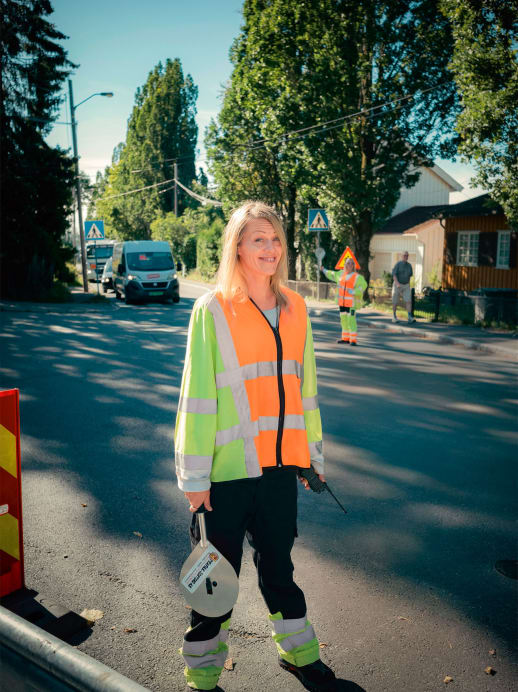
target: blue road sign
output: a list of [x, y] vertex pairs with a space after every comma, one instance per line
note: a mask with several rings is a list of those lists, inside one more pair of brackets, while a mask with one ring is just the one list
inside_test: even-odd
[[85, 235], [85, 239], [88, 240], [104, 239], [105, 235], [104, 228], [104, 220], [95, 220], [93, 221], [85, 221], [84, 224]]
[[308, 231], [329, 231], [329, 223], [327, 215], [325, 209], [308, 209]]

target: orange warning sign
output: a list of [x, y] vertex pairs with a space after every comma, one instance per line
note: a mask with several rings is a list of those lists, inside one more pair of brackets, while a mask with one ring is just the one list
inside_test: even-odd
[[19, 399], [19, 391], [15, 389], [0, 392], [0, 598], [16, 590], [21, 589], [24, 585], [22, 517], [20, 450]]
[[348, 245], [338, 261], [335, 267], [336, 270], [342, 269], [344, 268], [346, 259], [351, 258], [354, 262], [356, 270], [360, 270], [360, 266], [354, 254]]

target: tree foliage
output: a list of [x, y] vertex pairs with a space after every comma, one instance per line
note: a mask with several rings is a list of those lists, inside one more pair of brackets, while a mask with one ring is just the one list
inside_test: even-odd
[[[174, 160], [178, 166], [178, 178], [185, 186], [190, 186], [195, 176], [195, 147], [197, 138], [196, 111], [197, 88], [189, 75], [184, 77], [180, 59], [167, 60], [164, 66], [161, 62], [151, 71], [145, 84], [137, 90], [133, 110], [128, 122], [126, 141], [115, 148], [112, 165], [103, 181], [103, 196], [96, 199], [96, 211], [105, 221], [109, 229], [121, 239], [147, 239], [151, 237], [151, 223], [157, 218], [172, 211], [174, 207], [172, 184], [168, 183], [147, 189], [139, 193], [117, 196], [130, 191], [162, 183], [174, 177]], [[178, 208], [180, 214], [190, 205], [190, 201], [180, 194]]]
[[452, 24], [455, 46], [450, 66], [453, 72], [461, 97], [462, 110], [457, 120], [457, 129], [461, 138], [459, 151], [468, 160], [473, 161], [477, 172], [474, 182], [489, 191], [493, 199], [501, 204], [513, 226], [518, 228], [518, 2], [514, 0], [442, 0], [441, 7]]
[[[297, 218], [296, 209], [315, 202], [331, 211], [334, 235], [342, 244], [351, 243], [367, 276], [370, 243], [373, 233], [389, 218], [398, 198], [401, 186], [417, 183], [416, 166], [431, 163], [435, 156], [454, 153], [453, 125], [457, 107], [455, 85], [447, 67], [452, 51], [452, 38], [447, 19], [439, 11], [436, 0], [321, 0], [317, 3], [300, 3], [295, 0], [244, 0], [244, 28], [232, 47], [231, 57], [234, 67], [217, 122], [212, 124], [207, 137], [211, 168], [219, 187], [219, 194], [227, 207], [251, 196], [274, 204], [288, 220], [288, 240], [291, 247], [297, 242], [289, 223]], [[299, 215], [298, 230], [303, 232], [306, 215]], [[289, 271], [293, 277], [293, 260]]]
[[63, 246], [62, 239], [67, 228], [72, 199], [73, 171], [72, 161], [63, 150], [50, 148], [43, 139], [50, 130], [60, 104], [62, 83], [74, 66], [68, 61], [66, 52], [59, 42], [67, 38], [46, 19], [53, 12], [49, 0], [2, 0], [0, 64], [2, 79], [0, 108], [1, 126], [1, 170], [0, 175], [2, 240], [0, 257], [2, 295], [20, 298], [42, 298], [50, 288], [54, 277], [60, 278], [66, 274], [65, 262], [72, 257], [72, 250]]
[[187, 266], [187, 260], [190, 259], [189, 255], [190, 245], [188, 241], [191, 235], [188, 229], [184, 224], [181, 219], [176, 217], [174, 212], [169, 212], [163, 216], [157, 217], [151, 224], [151, 239], [165, 241], [170, 243], [175, 261], [179, 260]]

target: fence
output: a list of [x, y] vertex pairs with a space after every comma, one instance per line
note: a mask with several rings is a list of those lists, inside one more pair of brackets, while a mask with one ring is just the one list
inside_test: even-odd
[[[457, 321], [468, 324], [497, 322], [512, 325], [518, 324], [518, 291], [491, 289], [483, 289], [478, 293], [469, 293], [454, 291], [431, 290], [425, 295], [416, 295], [412, 288], [412, 304], [413, 312], [416, 317], [426, 319], [430, 321]], [[391, 292], [386, 289], [378, 289], [370, 287], [369, 291], [373, 303], [391, 306]]]
[[[415, 316], [430, 321], [453, 321], [468, 324], [497, 322], [512, 325], [518, 325], [518, 291], [499, 289], [481, 289], [476, 293], [471, 293], [455, 291], [430, 290], [427, 294], [417, 295], [412, 288], [412, 308]], [[337, 283], [325, 281], [319, 282], [290, 280], [287, 285], [305, 298], [316, 300], [336, 300], [337, 292]], [[372, 303], [384, 306], [391, 310], [392, 300], [390, 289], [370, 286], [369, 293]]]
[[323, 281], [319, 283], [311, 281], [304, 281], [290, 280], [288, 283], [288, 287], [298, 293], [305, 298], [310, 298], [316, 300], [335, 300], [337, 296], [337, 284], [333, 282]]

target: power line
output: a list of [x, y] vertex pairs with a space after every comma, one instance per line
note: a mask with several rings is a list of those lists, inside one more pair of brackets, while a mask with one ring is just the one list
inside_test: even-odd
[[211, 204], [217, 207], [221, 207], [224, 205], [220, 202], [203, 196], [189, 189], [177, 180], [176, 183], [190, 196], [203, 204]]
[[[274, 142], [279, 143], [302, 138], [312, 134], [318, 135], [341, 127], [345, 121], [356, 117], [363, 116], [370, 118], [388, 114], [386, 113], [374, 113], [373, 111], [389, 106], [395, 106], [390, 112], [403, 108], [401, 102], [413, 98], [419, 93], [423, 94], [439, 88], [441, 84], [389, 101], [325, 122], [290, 131]], [[142, 191], [172, 182], [176, 182], [187, 194], [205, 204], [209, 203], [218, 206], [222, 206], [221, 202], [204, 197], [186, 187], [177, 180], [173, 178], [162, 182], [100, 199], [107, 200]], [[274, 140], [265, 138], [246, 145], [239, 145], [229, 152], [232, 155], [243, 149], [250, 152], [266, 148], [266, 143]], [[157, 166], [164, 165], [171, 161], [175, 163], [180, 160], [192, 158], [192, 154], [179, 157], [165, 159], [152, 165]], [[195, 161], [207, 160], [207, 156], [195, 159]], [[147, 169], [139, 169], [132, 172], [140, 172]]]
[[115, 195], [111, 195], [107, 197], [101, 197], [98, 201], [104, 201], [110, 199], [118, 198], [124, 196], [145, 190], [167, 184], [168, 183], [176, 181], [173, 177], [172, 179], [167, 180], [140, 188], [128, 191]]
[[[321, 123], [290, 131], [282, 135], [281, 139], [276, 139], [275, 143], [285, 141], [293, 135], [321, 128], [322, 132], [336, 128], [325, 128], [325, 126], [340, 122], [340, 124], [345, 121], [362, 115], [366, 115], [375, 110], [379, 109], [413, 98], [419, 93], [423, 94], [441, 87], [442, 83], [423, 90], [419, 90], [411, 94], [364, 109], [351, 114]], [[245, 148], [252, 150], [259, 147], [255, 147], [255, 145], [274, 141], [274, 138], [264, 138], [251, 143], [248, 145], [241, 145]]]
[[[438, 88], [444, 84], [442, 83], [432, 87], [426, 88], [390, 101], [387, 101], [365, 109], [321, 123], [316, 124], [290, 131], [289, 131], [276, 140], [273, 138], [264, 138], [245, 144], [236, 145], [234, 151], [238, 149], [243, 149], [247, 151], [255, 151], [261, 149], [266, 148], [266, 143], [274, 142], [275, 144], [284, 143], [289, 140], [302, 138], [311, 134], [320, 134], [341, 127], [343, 122], [363, 115], [367, 115], [367, 117], [375, 117], [384, 113], [376, 114], [371, 112], [373, 111], [397, 104], [401, 104], [401, 102], [413, 98], [418, 94], [425, 94]], [[150, 167], [163, 165], [169, 162], [175, 162], [184, 159], [192, 158], [193, 155], [186, 155], [186, 156], [164, 159], [158, 162], [150, 164]], [[194, 160], [207, 162], [207, 156]], [[133, 172], [139, 172], [151, 169], [150, 168], [138, 169]], [[390, 112], [393, 112], [403, 106], [399, 105]], [[331, 127], [325, 127], [328, 125], [335, 125]]]

